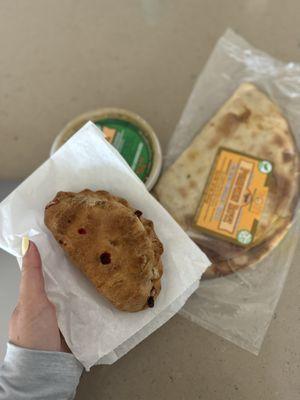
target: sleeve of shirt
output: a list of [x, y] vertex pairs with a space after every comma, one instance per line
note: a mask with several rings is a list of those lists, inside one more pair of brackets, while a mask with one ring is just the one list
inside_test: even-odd
[[22, 348], [8, 342], [6, 355], [3, 363], [0, 368], [0, 400], [69, 400], [73, 399], [75, 395], [77, 386], [83, 369], [82, 365], [78, 362], [72, 354], [60, 352], [41, 351]]

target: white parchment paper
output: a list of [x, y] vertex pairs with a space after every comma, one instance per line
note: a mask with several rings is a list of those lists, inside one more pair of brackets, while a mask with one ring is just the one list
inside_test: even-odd
[[[183, 305], [192, 292], [198, 287], [199, 279], [209, 263], [208, 259], [157, 201], [149, 194], [144, 185], [136, 176], [116, 150], [105, 140], [101, 132], [93, 123], [89, 122], [82, 128], [63, 146], [28, 178], [0, 204], [0, 247], [17, 257], [20, 265], [21, 257], [21, 238], [27, 234], [38, 246], [41, 254], [48, 297], [56, 304], [59, 326], [67, 343], [78, 360], [88, 369], [96, 363], [113, 363], [175, 314]], [[154, 221], [155, 229], [165, 248], [163, 258], [164, 270], [161, 293], [154, 308], [136, 313], [130, 313], [118, 311], [100, 295], [88, 280], [70, 263], [62, 250], [44, 224], [44, 207], [55, 195], [58, 191], [79, 191], [86, 188], [97, 190], [102, 189], [125, 198], [135, 207], [143, 211], [145, 217]]]

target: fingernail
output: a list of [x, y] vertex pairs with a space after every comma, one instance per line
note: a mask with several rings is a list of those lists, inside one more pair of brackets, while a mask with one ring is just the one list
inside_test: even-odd
[[22, 239], [22, 256], [23, 258], [26, 253], [29, 247], [30, 241], [28, 236], [24, 236]]

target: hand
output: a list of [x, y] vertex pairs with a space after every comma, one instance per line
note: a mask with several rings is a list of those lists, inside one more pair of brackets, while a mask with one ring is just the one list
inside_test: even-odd
[[23, 258], [21, 277], [19, 298], [18, 303], [11, 317], [9, 327], [9, 341], [18, 346], [30, 349], [51, 351], [70, 352], [59, 330], [56, 314], [56, 310], [54, 304], [50, 302], [45, 291], [41, 260], [39, 252], [35, 244], [24, 237], [23, 242], [25, 245], [25, 254]]

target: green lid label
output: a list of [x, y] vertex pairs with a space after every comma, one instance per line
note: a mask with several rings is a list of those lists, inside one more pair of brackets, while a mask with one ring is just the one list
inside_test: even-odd
[[153, 153], [152, 148], [147, 138], [141, 129], [132, 123], [124, 120], [113, 118], [107, 118], [99, 120], [95, 121], [95, 123], [102, 131], [105, 137], [119, 152], [127, 162], [132, 169], [144, 183], [147, 179], [152, 169], [153, 157]]

